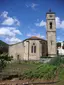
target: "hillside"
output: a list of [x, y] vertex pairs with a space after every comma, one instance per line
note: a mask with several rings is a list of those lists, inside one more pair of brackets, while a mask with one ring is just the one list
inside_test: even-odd
[[4, 46], [8, 46], [9, 45], [1, 40], [0, 41], [0, 45]]
[[8, 53], [8, 44], [6, 43], [1, 40], [0, 41], [0, 54], [5, 53], [3, 52]]

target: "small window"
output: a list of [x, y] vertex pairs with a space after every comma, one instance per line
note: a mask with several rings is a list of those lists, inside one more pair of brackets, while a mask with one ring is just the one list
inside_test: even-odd
[[50, 22], [50, 29], [52, 29], [52, 22]]

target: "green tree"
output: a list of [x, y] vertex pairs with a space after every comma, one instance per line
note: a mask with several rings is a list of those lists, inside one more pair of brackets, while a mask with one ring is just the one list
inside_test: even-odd
[[0, 73], [4, 67], [5, 67], [7, 62], [12, 60], [13, 57], [12, 56], [8, 56], [8, 54], [7, 54], [3, 53], [5, 54], [0, 54]]

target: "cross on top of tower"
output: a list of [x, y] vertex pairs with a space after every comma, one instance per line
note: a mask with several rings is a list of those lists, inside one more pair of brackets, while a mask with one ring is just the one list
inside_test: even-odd
[[52, 12], [50, 8], [49, 11], [50, 12]]
[[55, 12], [52, 12], [51, 7], [48, 12], [45, 14], [55, 14]]

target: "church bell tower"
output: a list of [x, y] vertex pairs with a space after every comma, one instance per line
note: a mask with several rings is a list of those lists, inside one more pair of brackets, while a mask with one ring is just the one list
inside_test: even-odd
[[56, 26], [55, 17], [55, 13], [50, 10], [48, 10], [50, 11], [46, 13], [46, 20], [47, 32], [47, 39], [48, 51], [48, 56], [53, 57], [55, 57], [57, 53], [56, 44]]

